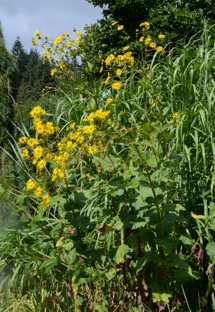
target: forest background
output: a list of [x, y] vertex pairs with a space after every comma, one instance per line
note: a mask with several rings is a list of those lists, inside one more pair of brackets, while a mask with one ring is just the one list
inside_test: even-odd
[[[215, 258], [214, 229], [214, 206], [213, 202], [215, 147], [213, 138], [214, 102], [214, 39], [215, 7], [211, 0], [187, 1], [113, 1], [88, 0], [94, 5], [103, 8], [103, 18], [96, 23], [85, 27], [84, 32], [73, 30], [77, 40], [70, 39], [67, 33], [51, 42], [37, 30], [31, 42], [46, 49], [42, 57], [35, 49], [27, 53], [18, 37], [11, 51], [6, 50], [3, 33], [0, 27], [0, 90], [1, 204], [2, 226], [7, 224], [1, 236], [2, 253], [1, 260], [2, 279], [1, 283], [3, 311], [13, 311], [18, 304], [18, 311], [111, 311], [163, 311], [213, 311], [215, 307], [214, 282], [213, 278]], [[50, 179], [43, 174], [43, 180], [34, 181], [33, 174], [40, 177], [43, 167], [32, 168], [28, 153], [17, 144], [21, 136], [29, 139], [34, 120], [32, 110], [36, 105], [48, 112], [47, 120], [54, 123], [55, 136], [46, 142], [50, 149], [64, 149], [63, 137], [67, 134], [70, 123], [80, 125], [85, 121], [94, 121], [98, 128], [94, 137], [94, 152], [89, 152], [87, 157], [81, 149], [74, 151], [70, 175], [58, 171], [59, 182], [52, 176], [53, 185], [43, 181]], [[117, 70], [115, 79], [108, 67], [117, 55], [122, 55], [122, 50], [133, 52]], [[41, 204], [31, 192], [30, 182], [43, 186], [46, 191]], [[35, 292], [35, 280], [39, 279], [43, 293]], [[53, 162], [48, 170], [55, 172], [57, 161]], [[110, 115], [112, 119], [109, 125], [105, 118]], [[101, 146], [101, 138], [105, 139], [106, 146]], [[140, 214], [140, 209], [148, 209], [145, 214]], [[158, 37], [161, 43], [151, 44]], [[103, 203], [106, 208], [101, 210], [99, 202]], [[39, 116], [45, 115], [44, 111], [39, 111]], [[110, 137], [101, 136], [106, 131]], [[38, 234], [42, 241], [36, 243]], [[87, 139], [80, 135], [79, 141]], [[140, 159], [136, 160], [134, 150]], [[112, 80], [112, 90], [108, 85]], [[140, 173], [141, 166], [146, 168]], [[159, 128], [151, 129], [157, 124]], [[48, 206], [49, 210], [41, 208]]]

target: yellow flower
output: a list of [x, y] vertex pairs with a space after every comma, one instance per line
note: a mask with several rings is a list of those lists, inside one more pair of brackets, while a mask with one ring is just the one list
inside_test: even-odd
[[163, 46], [158, 46], [156, 49], [156, 51], [161, 52], [163, 50]]
[[40, 30], [37, 30], [34, 34], [34, 36], [39, 37], [41, 35]]
[[122, 85], [122, 83], [120, 82], [115, 82], [114, 84], [113, 82], [112, 88], [115, 89], [119, 89]]
[[144, 40], [144, 36], [142, 36], [139, 40], [139, 42], [142, 42]]
[[47, 206], [50, 200], [50, 196], [47, 194], [43, 196], [42, 201], [42, 206], [45, 207]]
[[113, 100], [114, 99], [108, 98], [106, 101], [107, 104], [110, 104]]
[[27, 138], [25, 137], [21, 137], [20, 139], [19, 137], [19, 142], [20, 144], [24, 144], [27, 140]]
[[38, 116], [46, 115], [47, 114], [46, 111], [39, 106], [35, 106], [30, 113], [30, 115], [33, 119], [34, 118]]
[[84, 134], [90, 134], [90, 139], [92, 137], [94, 130], [95, 132], [96, 126], [93, 124], [92, 124], [88, 126], [84, 126], [81, 130]]
[[43, 148], [40, 146], [38, 146], [34, 149], [33, 154], [33, 158], [37, 161], [43, 154]]
[[99, 71], [99, 73], [102, 73], [103, 69], [103, 67], [102, 65]]
[[150, 37], [147, 37], [145, 41], [145, 45], [148, 45], [150, 43], [151, 39]]
[[111, 54], [106, 58], [105, 62], [106, 66], [110, 66], [113, 61], [114, 61], [115, 57], [113, 54]]
[[35, 145], [39, 144], [39, 140], [38, 139], [30, 138], [27, 140], [27, 145], [31, 148], [33, 148]]
[[72, 124], [71, 122], [70, 128], [73, 129], [75, 127], [76, 123], [77, 122], [73, 122]]
[[76, 32], [76, 35], [82, 36], [83, 35], [83, 31], [80, 31]]
[[105, 84], [106, 86], [109, 82], [110, 78], [110, 73], [108, 71], [108, 77], [106, 79]]
[[46, 166], [46, 161], [47, 160], [43, 159], [39, 161], [38, 162], [36, 166], [40, 171]]
[[53, 77], [55, 74], [56, 73], [56, 69], [51, 69], [51, 71], [50, 75]]
[[165, 35], [161, 34], [157, 36], [159, 37], [157, 38], [161, 39], [165, 38]]
[[63, 37], [60, 36], [56, 37], [53, 43], [55, 45], [59, 44], [61, 42], [62, 38]]
[[130, 48], [129, 45], [127, 47], [126, 45], [123, 49], [123, 51], [125, 51], [129, 49]]
[[144, 22], [139, 25], [141, 27], [146, 26], [144, 27], [148, 29], [150, 27], [150, 23], [148, 22]]
[[53, 155], [51, 153], [47, 153], [46, 155], [46, 159], [49, 163], [53, 158]]
[[116, 21], [111, 24], [113, 26], [119, 22], [117, 21]]
[[77, 142], [80, 144], [82, 144], [83, 143], [85, 139], [84, 136], [81, 136], [77, 138]]
[[119, 31], [123, 29], [125, 27], [122, 25], [120, 26], [118, 26], [117, 29]]
[[121, 73], [121, 69], [117, 69], [116, 74], [116, 75], [120, 75]]
[[175, 113], [173, 113], [173, 118], [177, 118], [179, 113], [177, 112]]
[[36, 41], [34, 37], [31, 39], [32, 45], [35, 45], [36, 43]]
[[90, 178], [91, 178], [90, 174], [86, 174], [87, 177]]
[[157, 43], [153, 42], [148, 45], [152, 48], [156, 48], [156, 44]]
[[31, 191], [36, 187], [36, 183], [31, 179], [29, 179], [26, 184], [27, 189], [30, 191]]
[[170, 123], [174, 123], [176, 121], [173, 119], [168, 122]]
[[99, 166], [97, 170], [98, 174], [101, 172], [102, 168], [101, 165], [100, 168]]
[[41, 187], [37, 187], [35, 191], [34, 190], [34, 195], [38, 197], [40, 196], [42, 192], [42, 188]]
[[22, 155], [25, 159], [26, 156], [26, 159], [29, 155], [29, 153], [27, 149], [25, 149], [22, 151]]

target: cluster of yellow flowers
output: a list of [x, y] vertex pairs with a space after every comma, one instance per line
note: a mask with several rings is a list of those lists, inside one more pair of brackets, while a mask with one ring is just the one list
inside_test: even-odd
[[[29, 191], [33, 191], [34, 189], [34, 195], [38, 197], [43, 193], [43, 189], [39, 186], [37, 186], [37, 184], [31, 179], [29, 179], [26, 184], [26, 186]], [[45, 194], [42, 199], [42, 204], [45, 208], [47, 206], [50, 199], [50, 196], [47, 194]]]
[[[24, 160], [29, 158], [39, 171], [39, 174], [45, 168], [50, 161], [54, 162], [56, 166], [51, 173], [51, 180], [53, 182], [59, 179], [64, 183], [66, 183], [66, 173], [69, 167], [68, 166], [72, 159], [85, 155], [88, 157], [98, 152], [104, 151], [104, 146], [101, 139], [96, 135], [94, 135], [97, 129], [96, 123], [102, 123], [110, 115], [111, 111], [104, 111], [102, 107], [96, 111], [90, 113], [87, 117], [83, 119], [83, 122], [87, 122], [90, 124], [81, 125], [77, 126], [75, 122], [70, 123], [70, 131], [67, 136], [63, 137], [61, 141], [55, 146], [58, 148], [51, 152], [44, 142], [44, 139], [38, 138], [34, 138], [20, 137], [19, 142], [20, 147]], [[36, 182], [31, 179], [29, 179], [26, 184], [27, 189], [32, 192], [38, 197], [41, 197], [44, 192], [40, 185], [39, 187]], [[30, 114], [34, 121], [34, 126], [37, 132], [37, 120], [48, 113], [40, 107], [38, 106], [33, 108]], [[50, 199], [49, 195], [45, 194], [42, 198], [42, 205], [46, 207]], [[51, 130], [50, 132], [46, 132], [47, 136], [53, 134]], [[44, 135], [44, 133], [36, 133], [40, 136]], [[101, 166], [97, 171], [101, 172]]]
[[[173, 112], [172, 118], [173, 119], [168, 122], [171, 124], [172, 124], [177, 120], [179, 112], [175, 112], [174, 114]], [[177, 126], [177, 121], [176, 124]]]

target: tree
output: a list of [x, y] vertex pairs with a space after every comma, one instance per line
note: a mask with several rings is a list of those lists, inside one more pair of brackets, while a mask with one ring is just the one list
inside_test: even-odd
[[1, 26], [1, 22], [0, 25], [0, 138], [5, 135], [5, 128], [9, 123], [9, 118], [12, 114], [12, 103], [10, 95], [11, 95], [11, 77], [12, 73], [14, 73], [16, 68], [15, 63], [15, 61], [13, 57], [7, 50], [5, 46], [5, 42], [2, 29]]
[[13, 74], [12, 79], [13, 97], [16, 99], [17, 94], [26, 70], [26, 66], [28, 62], [29, 56], [27, 52], [28, 51], [25, 51], [20, 39], [20, 37], [18, 36], [11, 50], [11, 51], [13, 55], [16, 59], [17, 65], [17, 69], [15, 73]]
[[[199, 30], [203, 29], [205, 19], [209, 24], [215, 22], [215, 7], [210, 0], [192, 0], [188, 1], [182, 0], [165, 0], [161, 1], [143, 0], [86, 0], [90, 3], [103, 9], [103, 14], [104, 18], [100, 20], [95, 24], [86, 27], [86, 35], [83, 41], [88, 42], [90, 37], [93, 44], [93, 50], [89, 49], [88, 53], [89, 57], [92, 61], [95, 69], [100, 50], [106, 56], [111, 53], [121, 53], [121, 48], [127, 43], [133, 39], [137, 39], [141, 38], [138, 34], [141, 23], [146, 21], [150, 23], [150, 34], [155, 37], [159, 34], [165, 34], [165, 43], [170, 45], [170, 47], [175, 46], [181, 42], [188, 42], [191, 37], [196, 34]], [[118, 25], [123, 25], [128, 36], [122, 35], [121, 31], [116, 31]], [[119, 22], [114, 28], [111, 24], [115, 21]], [[98, 72], [98, 68], [95, 70]]]

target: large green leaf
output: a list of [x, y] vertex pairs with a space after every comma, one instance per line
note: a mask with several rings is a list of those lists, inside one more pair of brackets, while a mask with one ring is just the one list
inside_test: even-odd
[[206, 247], [206, 251], [209, 257], [213, 264], [214, 262], [215, 264], [215, 242], [211, 242], [213, 243], [208, 243]]
[[125, 255], [129, 252], [129, 246], [128, 246], [124, 244], [123, 244], [119, 246], [116, 252], [116, 254], [114, 258], [114, 259], [118, 265], [121, 262], [125, 261], [124, 260]]
[[153, 302], [160, 302], [162, 300], [166, 305], [169, 301], [169, 298], [172, 298], [172, 291], [167, 290], [157, 283], [153, 283], [151, 287], [152, 295]]

